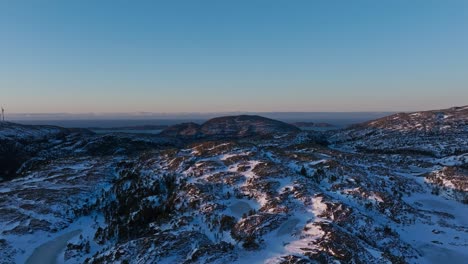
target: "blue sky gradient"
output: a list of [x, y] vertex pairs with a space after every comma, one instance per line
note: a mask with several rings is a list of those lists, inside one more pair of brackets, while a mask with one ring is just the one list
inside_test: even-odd
[[433, 1], [428, 0], [364, 1], [223, 1], [219, 0], [179, 1], [60, 1], [18, 0], [0, 2], [0, 102], [11, 112], [43, 113], [48, 112], [215, 112], [238, 111], [402, 111], [433, 109], [468, 104], [468, 1], [459, 0]]

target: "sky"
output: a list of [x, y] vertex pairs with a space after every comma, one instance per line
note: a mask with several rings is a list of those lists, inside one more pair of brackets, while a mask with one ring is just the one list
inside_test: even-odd
[[407, 111], [436, 109], [468, 104], [468, 0], [389, 0], [373, 1], [319, 0], [309, 1], [265, 0], [129, 1], [6, 0], [0, 2], [0, 103], [11, 113], [36, 113], [217, 112], [244, 111], [264, 112]]

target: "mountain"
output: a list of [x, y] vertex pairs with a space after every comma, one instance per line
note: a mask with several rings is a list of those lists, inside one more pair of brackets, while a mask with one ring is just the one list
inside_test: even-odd
[[298, 128], [280, 121], [275, 120], [259, 116], [249, 115], [241, 115], [239, 116], [231, 116], [215, 118], [207, 121], [201, 127], [201, 132], [205, 135], [209, 136], [228, 137], [244, 137], [261, 135], [261, 136], [285, 134], [292, 133], [297, 133], [301, 131]]
[[449, 155], [455, 155], [468, 152], [468, 146], [466, 136], [468, 132], [468, 106], [447, 109], [409, 113], [399, 113], [375, 120], [352, 126], [352, 127], [333, 134], [329, 139], [329, 141], [341, 147], [355, 150], [394, 153], [411, 152], [425, 155], [441, 157]]
[[355, 126], [356, 128], [367, 127], [377, 128], [394, 131], [407, 132], [415, 132], [438, 133], [458, 131], [458, 130], [465, 131], [468, 123], [468, 106], [462, 107], [455, 107], [447, 109], [407, 113], [400, 113], [392, 115], [358, 125]]
[[283, 122], [259, 116], [251, 115], [242, 115], [238, 116], [232, 116], [220, 117], [211, 119], [200, 125], [193, 123], [186, 123], [173, 126], [163, 130], [161, 134], [167, 136], [199, 138], [223, 138], [227, 137], [232, 138], [242, 138], [256, 136], [266, 136], [284, 134], [299, 133], [300, 129], [292, 125], [287, 124]]
[[[0, 263], [41, 263], [45, 260], [59, 260], [64, 263], [383, 263], [465, 263], [468, 256], [468, 157], [465, 107], [417, 113], [394, 115], [341, 130], [323, 132], [299, 130], [281, 122], [260, 117], [244, 116], [215, 118], [203, 124], [187, 123], [168, 128], [161, 135], [95, 134], [84, 131], [69, 131], [58, 128], [26, 127], [9, 123], [0, 128], [1, 138], [35, 149], [22, 159], [13, 177], [4, 178], [0, 183]], [[18, 152], [14, 151], [9, 154], [16, 157]]]

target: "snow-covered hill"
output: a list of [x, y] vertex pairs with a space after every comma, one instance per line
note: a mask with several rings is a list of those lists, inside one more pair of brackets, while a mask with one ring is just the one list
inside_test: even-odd
[[451, 133], [456, 132], [466, 132], [468, 123], [468, 106], [462, 107], [455, 107], [447, 109], [417, 112], [411, 113], [400, 113], [364, 123], [360, 125], [356, 125], [355, 128], [370, 127], [389, 131], [412, 132], [419, 131], [431, 133], [443, 132], [446, 131]]
[[67, 132], [65, 131], [67, 130], [59, 127], [51, 126], [40, 126], [22, 125], [14, 123], [8, 122], [0, 122], [0, 140], [6, 139], [25, 140], [37, 140], [43, 138], [52, 137], [58, 134]]
[[425, 155], [430, 155], [440, 157], [463, 154], [468, 152], [468, 106], [447, 109], [410, 113], [401, 113], [382, 118], [376, 120], [353, 126], [351, 128], [342, 130], [337, 133], [333, 131], [329, 141], [344, 150], [359, 151], [395, 153], [411, 153]]

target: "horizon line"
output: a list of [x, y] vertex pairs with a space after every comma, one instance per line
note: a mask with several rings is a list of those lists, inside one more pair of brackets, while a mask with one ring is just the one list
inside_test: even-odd
[[48, 116], [56, 115], [81, 116], [85, 115], [96, 116], [117, 115], [140, 116], [158, 115], [162, 116], [167, 115], [202, 115], [225, 114], [278, 114], [285, 113], [289, 114], [318, 113], [405, 113], [429, 111], [440, 110], [461, 107], [468, 107], [468, 105], [459, 105], [461, 106], [435, 107], [430, 109], [412, 110], [407, 110], [403, 109], [399, 110], [364, 110], [366, 111], [361, 110], [355, 111], [351, 110], [347, 111], [281, 111], [250, 111], [248, 110], [244, 111], [240, 110], [226, 111], [185, 111], [175, 112], [153, 111], [139, 111], [117, 112], [106, 112], [104, 111], [100, 112], [96, 111], [84, 112], [10, 112], [4, 111], [10, 116], [31, 116], [50, 115]]
[[[8, 115], [176, 115], [195, 114], [199, 115], [218, 114], [243, 114], [247, 114], [276, 113], [387, 113], [410, 112], [415, 112], [413, 111], [407, 111], [377, 110], [375, 111], [222, 111], [218, 112], [214, 111], [210, 112], [154, 112], [143, 111], [127, 112], [79, 112], [75, 113], [71, 112], [42, 112], [38, 113], [22, 112], [12, 112]], [[423, 111], [428, 111], [426, 110], [420, 110]]]

